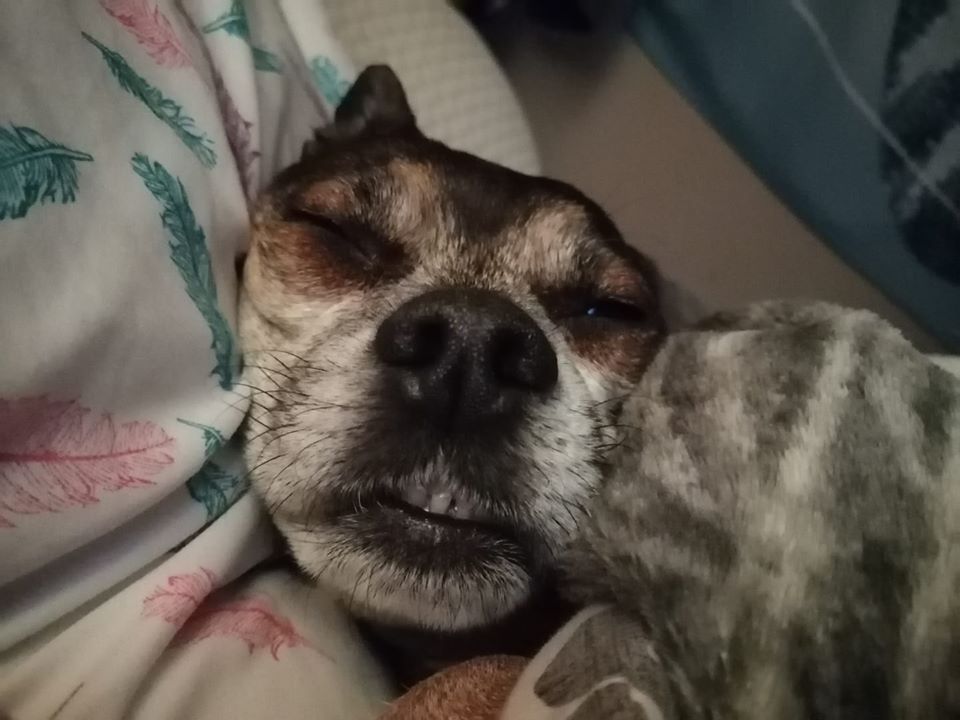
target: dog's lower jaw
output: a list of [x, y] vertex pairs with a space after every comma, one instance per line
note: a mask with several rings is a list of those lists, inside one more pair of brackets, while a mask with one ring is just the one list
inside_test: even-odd
[[[509, 615], [528, 601], [538, 584], [535, 571], [518, 552], [484, 553], [484, 557], [464, 558], [463, 562], [439, 567], [427, 557], [416, 563], [399, 562], [384, 548], [367, 543], [362, 534], [333, 527], [290, 528], [281, 526], [281, 530], [297, 563], [306, 575], [338, 596], [351, 613], [374, 622], [441, 632], [460, 632], [488, 625]], [[396, 543], [405, 543], [405, 538], [397, 538]]]

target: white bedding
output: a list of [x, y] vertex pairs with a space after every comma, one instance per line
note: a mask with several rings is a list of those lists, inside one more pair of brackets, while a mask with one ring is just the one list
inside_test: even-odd
[[[239, 596], [234, 580], [274, 553], [273, 538], [259, 506], [245, 491], [245, 473], [227, 442], [248, 407], [235, 339], [236, 261], [246, 248], [249, 199], [280, 168], [296, 160], [314, 128], [326, 124], [355, 72], [329, 31], [322, 4], [298, 0], [244, 4], [230, 0], [80, 0], [74, 3], [0, 0], [0, 449], [0, 716], [17, 718], [232, 717], [258, 682], [275, 686], [289, 703], [310, 704], [310, 717], [366, 717], [378, 709], [389, 688], [337, 607], [327, 602], [304, 614], [297, 592], [271, 580]], [[200, 684], [194, 665], [220, 668]], [[320, 698], [330, 711], [314, 715]]]
[[273, 552], [272, 535], [255, 501], [244, 493], [243, 471], [226, 439], [234, 432], [246, 408], [246, 390], [237, 383], [237, 350], [233, 340], [237, 258], [245, 250], [249, 201], [278, 169], [294, 161], [314, 128], [327, 122], [356, 73], [335, 33], [341, 31], [360, 65], [383, 60], [397, 68], [425, 130], [450, 144], [524, 171], [539, 169], [529, 130], [509, 86], [475, 32], [446, 3], [429, 0], [331, 0], [332, 18], [320, 0], [85, 0], [43, 8], [13, 0], [0, 0], [0, 253], [0, 714], [19, 718], [222, 717], [361, 718], [375, 712], [387, 694], [386, 683], [335, 605], [317, 598], [306, 605], [301, 586], [272, 574], [232, 583]]

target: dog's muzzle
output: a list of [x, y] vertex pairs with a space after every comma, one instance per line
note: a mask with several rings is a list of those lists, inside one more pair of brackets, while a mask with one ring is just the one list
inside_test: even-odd
[[[510, 437], [528, 404], [544, 399], [556, 387], [558, 376], [557, 356], [548, 339], [532, 317], [505, 296], [492, 291], [469, 288], [454, 288], [431, 291], [407, 301], [380, 325], [373, 345], [382, 372], [382, 391], [388, 413], [401, 419], [397, 426], [432, 438], [438, 445], [481, 442], [491, 448]], [[404, 502], [433, 514], [465, 519], [475, 516], [471, 493], [454, 486], [409, 483], [402, 492]]]

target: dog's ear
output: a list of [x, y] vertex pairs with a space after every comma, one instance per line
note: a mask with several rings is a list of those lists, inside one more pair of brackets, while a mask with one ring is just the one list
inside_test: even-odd
[[337, 108], [334, 123], [330, 126], [316, 130], [313, 138], [305, 143], [302, 154], [303, 158], [319, 153], [327, 143], [340, 139], [348, 139], [370, 134], [419, 133], [414, 115], [407, 100], [406, 94], [399, 79], [388, 65], [370, 65], [360, 74]]
[[342, 136], [355, 136], [368, 133], [376, 133], [380, 134], [416, 130], [416, 122], [401, 82], [391, 68], [385, 65], [370, 65], [361, 73], [336, 110], [335, 119], [338, 134]]

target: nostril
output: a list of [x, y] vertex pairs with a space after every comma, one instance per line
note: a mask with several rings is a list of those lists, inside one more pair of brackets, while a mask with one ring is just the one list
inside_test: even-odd
[[489, 360], [494, 374], [498, 381], [505, 385], [526, 385], [525, 378], [528, 373], [525, 371], [523, 359], [524, 351], [522, 338], [515, 332], [501, 328], [493, 334], [489, 348], [490, 356]]
[[442, 356], [449, 341], [449, 328], [445, 320], [437, 317], [420, 322], [416, 332], [417, 337], [415, 343], [417, 354], [414, 364], [427, 365], [437, 363]]
[[396, 402], [400, 413], [412, 413], [446, 431], [483, 427], [506, 431], [521, 415], [519, 411], [536, 393], [545, 394], [556, 385], [558, 378], [557, 356], [545, 334], [530, 316], [508, 298], [491, 291], [466, 288], [451, 288], [428, 292], [407, 301], [383, 321], [377, 331], [373, 350], [383, 366], [381, 378], [384, 392], [390, 402]]
[[499, 382], [505, 386], [525, 390], [544, 392], [551, 389], [557, 382], [558, 374], [556, 355], [546, 338], [537, 330], [529, 332], [524, 328], [498, 328], [491, 339], [490, 351], [491, 355], [490, 360], [494, 374]]
[[390, 365], [413, 367], [422, 367], [434, 364], [442, 357], [448, 339], [449, 331], [446, 321], [440, 317], [402, 318], [391, 317], [383, 323], [377, 333], [374, 345], [377, 354], [382, 361]]

